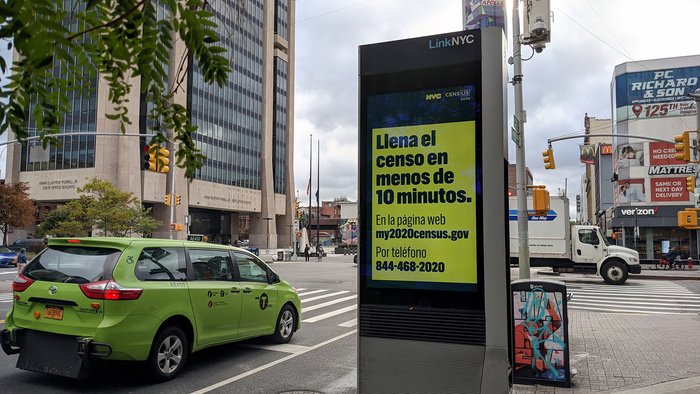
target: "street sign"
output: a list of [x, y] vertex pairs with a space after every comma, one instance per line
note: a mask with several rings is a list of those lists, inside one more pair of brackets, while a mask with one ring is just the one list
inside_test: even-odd
[[511, 137], [512, 141], [516, 144], [516, 147], [520, 148], [520, 134], [513, 126], [511, 129]]
[[520, 129], [520, 122], [516, 115], [514, 113], [513, 118], [513, 126], [511, 129], [511, 137], [512, 141], [517, 145], [515, 146], [519, 148], [521, 147], [520, 142], [520, 136], [521, 138]]

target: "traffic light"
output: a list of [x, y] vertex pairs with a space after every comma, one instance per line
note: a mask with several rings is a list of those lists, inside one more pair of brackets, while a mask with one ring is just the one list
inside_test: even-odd
[[686, 189], [690, 192], [694, 192], [695, 188], [695, 176], [691, 176], [691, 177], [686, 178]]
[[537, 214], [546, 216], [550, 209], [550, 197], [549, 193], [546, 189], [542, 188], [533, 188], [533, 211]]
[[155, 144], [153, 145], [146, 145], [144, 149], [145, 152], [144, 157], [144, 169], [150, 171], [165, 173], [169, 172], [169, 168], [168, 166], [169, 162], [168, 158], [170, 154], [169, 150], [168, 150]]
[[690, 143], [690, 131], [686, 131], [681, 135], [674, 136], [674, 140], [676, 143], [674, 146], [676, 151], [675, 156], [676, 160], [691, 162]]
[[172, 206], [172, 202], [171, 200], [172, 196], [173, 195], [169, 194], [165, 196], [165, 205], [170, 206]]
[[545, 164], [545, 169], [554, 169], [556, 168], [554, 159], [553, 155], [553, 151], [550, 146], [550, 148], [549, 149], [543, 152], [542, 151], [543, 158], [544, 156], [543, 160]]
[[157, 165], [156, 159], [156, 155], [157, 145], [146, 145], [144, 149], [145, 150], [144, 159], [144, 169], [150, 171], [156, 171]]
[[165, 173], [169, 172], [169, 160], [168, 158], [170, 154], [169, 150], [165, 148], [158, 146], [158, 150], [156, 158], [158, 162], [157, 171], [161, 173]]
[[172, 223], [170, 227], [170, 230], [173, 231], [182, 231], [183, 229], [183, 225], [179, 223]]
[[297, 201], [299, 200], [295, 201], [295, 207], [294, 205], [295, 211], [298, 211], [299, 207], [299, 201]]
[[297, 211], [297, 219], [301, 219], [302, 215], [301, 211]]
[[181, 204], [181, 196], [178, 194], [174, 194], [175, 198], [174, 205], [177, 206]]
[[698, 223], [697, 211], [693, 210], [686, 210], [682, 211], [678, 211], [677, 218], [679, 228], [680, 226], [685, 228], [690, 227], [697, 227]]

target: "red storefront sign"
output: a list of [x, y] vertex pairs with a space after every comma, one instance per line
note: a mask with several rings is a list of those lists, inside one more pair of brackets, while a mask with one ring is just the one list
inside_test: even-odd
[[686, 188], [686, 182], [685, 178], [675, 177], [677, 178], [654, 178], [650, 179], [651, 183], [651, 201], [656, 202], [668, 201], [689, 202], [689, 194]]
[[688, 163], [675, 159], [675, 154], [676, 152], [673, 144], [662, 142], [649, 142], [650, 158], [650, 165], [684, 165]]

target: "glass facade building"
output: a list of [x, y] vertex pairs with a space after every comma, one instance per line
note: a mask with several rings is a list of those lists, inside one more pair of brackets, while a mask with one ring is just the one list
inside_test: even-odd
[[[251, 244], [274, 247], [290, 246], [294, 214], [290, 202], [294, 199], [293, 158], [293, 131], [294, 19], [295, 0], [224, 0], [210, 4], [220, 39], [217, 44], [225, 49], [232, 70], [224, 86], [206, 84], [200, 67], [186, 53], [183, 42], [175, 40], [169, 66], [171, 74], [180, 68], [179, 61], [190, 59], [186, 76], [173, 99], [187, 109], [192, 125], [198, 128], [191, 134], [196, 147], [206, 158], [192, 180], [184, 179], [184, 170], [170, 165], [171, 172], [166, 174], [142, 170], [144, 148], [155, 121], [148, 116], [153, 105], [135, 88], [129, 99], [129, 116], [134, 125], [127, 127], [127, 134], [141, 134], [140, 138], [101, 135], [105, 133], [120, 134], [120, 123], [106, 117], [110, 107], [106, 82], [95, 77], [78, 82], [95, 89], [69, 95], [73, 112], [64, 115], [61, 133], [80, 133], [72, 136], [59, 136], [62, 146], [44, 150], [31, 144], [8, 146], [7, 179], [11, 182], [20, 181], [30, 183], [30, 196], [40, 205], [59, 206], [78, 197], [77, 189], [90, 178], [107, 179], [122, 190], [132, 192], [145, 205], [152, 208], [154, 217], [163, 222], [163, 226], [153, 233], [153, 237], [184, 239], [188, 231], [206, 232], [212, 242], [231, 242], [239, 238], [239, 223], [250, 223], [249, 233]], [[164, 196], [173, 192], [181, 196], [182, 204], [176, 207], [165, 206]], [[170, 233], [170, 223], [190, 224], [186, 232]], [[157, 3], [158, 18], [170, 18], [170, 12], [163, 4]], [[33, 120], [28, 118], [30, 131]]]

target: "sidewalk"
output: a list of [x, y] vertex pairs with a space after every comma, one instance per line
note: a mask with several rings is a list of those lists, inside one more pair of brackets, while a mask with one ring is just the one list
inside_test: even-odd
[[[666, 393], [700, 393], [700, 343], [695, 334], [700, 324], [700, 316], [691, 313], [670, 315], [604, 313], [575, 310], [569, 310], [569, 331], [570, 367], [578, 372], [571, 377], [572, 388], [544, 386], [514, 385], [514, 394], [604, 393], [651, 394]], [[638, 279], [676, 280], [690, 280], [700, 282], [700, 270], [696, 264], [692, 269], [678, 270], [657, 270], [652, 266], [643, 266], [642, 273], [629, 276], [629, 282]], [[531, 278], [555, 278], [559, 275], [546, 268], [531, 268]], [[511, 267], [511, 279], [518, 279], [518, 267]], [[561, 278], [572, 274], [561, 274]]]

